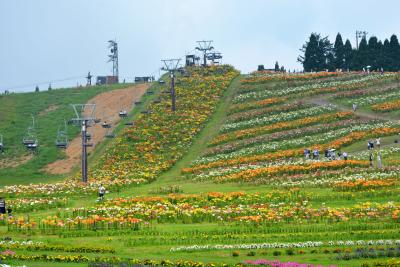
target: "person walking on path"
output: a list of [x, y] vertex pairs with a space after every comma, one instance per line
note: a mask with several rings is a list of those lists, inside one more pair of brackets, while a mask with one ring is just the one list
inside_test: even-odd
[[105, 187], [101, 184], [99, 188], [99, 197], [102, 201], [104, 199], [105, 191], [106, 191]]
[[353, 103], [352, 106], [353, 112], [355, 112], [357, 108], [357, 104]]
[[379, 136], [376, 140], [376, 144], [378, 149], [380, 149], [381, 143], [380, 137]]
[[6, 204], [5, 200], [1, 197], [0, 198], [0, 214], [6, 214]]
[[377, 166], [380, 170], [382, 167], [382, 163], [381, 154], [379, 153], [377, 157]]
[[369, 155], [370, 168], [371, 167], [373, 167], [373, 156], [371, 152]]
[[346, 161], [348, 158], [348, 156], [347, 152], [343, 152], [343, 159]]

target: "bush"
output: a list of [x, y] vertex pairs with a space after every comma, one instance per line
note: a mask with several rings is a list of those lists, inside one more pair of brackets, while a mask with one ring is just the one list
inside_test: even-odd
[[233, 251], [232, 254], [233, 257], [238, 257], [240, 255], [238, 251]]
[[256, 254], [256, 252], [254, 251], [249, 251], [247, 254], [247, 256], [255, 256]]
[[274, 251], [273, 254], [273, 256], [280, 256], [281, 255], [281, 251]]
[[293, 249], [289, 248], [291, 249], [287, 249], [286, 252], [287, 255], [291, 255], [290, 256], [295, 254]]

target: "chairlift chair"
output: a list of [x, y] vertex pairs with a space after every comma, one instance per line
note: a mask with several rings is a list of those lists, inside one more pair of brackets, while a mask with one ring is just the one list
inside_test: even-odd
[[60, 126], [57, 133], [57, 135], [55, 143], [58, 148], [65, 149], [67, 148], [69, 142], [68, 141], [67, 124], [66, 120], [64, 120], [64, 128], [62, 131]]
[[22, 141], [26, 148], [30, 150], [36, 150], [36, 149], [38, 145], [38, 141], [36, 136], [34, 132], [35, 126], [35, 122], [33, 114], [32, 116], [32, 125], [28, 127], [27, 131]]
[[128, 114], [126, 110], [122, 110], [120, 111], [119, 112], [119, 117], [123, 118], [127, 117]]
[[36, 152], [38, 148], [39, 144], [38, 146], [38, 142], [36, 139], [34, 143], [30, 143], [26, 145], [26, 148], [31, 151], [34, 152]]
[[109, 129], [107, 129], [107, 131], [105, 135], [106, 138], [115, 138], [115, 134]]
[[111, 124], [106, 121], [105, 120], [102, 124], [102, 127], [107, 129], [111, 128]]
[[158, 83], [161, 85], [165, 84], [165, 81], [164, 80], [160, 79]]

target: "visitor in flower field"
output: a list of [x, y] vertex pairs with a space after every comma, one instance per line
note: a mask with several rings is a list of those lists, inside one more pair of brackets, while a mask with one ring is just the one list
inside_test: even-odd
[[340, 160], [342, 155], [341, 151], [339, 151], [337, 152], [338, 158], [338, 160]]
[[102, 201], [104, 199], [105, 191], [106, 191], [105, 187], [101, 184], [99, 188], [99, 197]]
[[343, 152], [343, 159], [346, 160], [348, 159], [348, 156], [347, 152]]
[[377, 160], [377, 164], [378, 168], [382, 168], [382, 160], [381, 155], [382, 154], [378, 153]]
[[306, 160], [310, 158], [310, 150], [308, 149], [304, 149], [304, 155]]
[[352, 106], [353, 112], [355, 112], [357, 108], [357, 104], [353, 103]]
[[314, 159], [318, 160], [319, 158], [319, 153], [318, 149], [314, 149], [313, 154], [313, 159]]
[[1, 197], [0, 198], [0, 214], [5, 214], [6, 212], [6, 204], [5, 200]]
[[369, 155], [370, 168], [371, 167], [373, 167], [373, 156], [371, 152]]
[[376, 140], [376, 144], [378, 149], [380, 149], [381, 143], [380, 137], [379, 136]]
[[7, 207], [7, 209], [8, 217], [12, 217], [12, 209], [10, 205]]

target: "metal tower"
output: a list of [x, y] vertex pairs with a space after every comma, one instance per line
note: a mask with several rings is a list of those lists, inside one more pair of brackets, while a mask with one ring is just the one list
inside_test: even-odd
[[110, 40], [109, 39], [109, 44], [108, 48], [110, 48], [110, 55], [108, 55], [109, 59], [108, 62], [113, 62], [113, 76], [116, 76], [118, 81], [119, 74], [118, 65], [118, 45], [116, 41]]
[[171, 89], [172, 107], [171, 109], [174, 113], [176, 109], [176, 103], [175, 84], [175, 71], [177, 70], [178, 66], [179, 63], [181, 59], [180, 58], [178, 59], [170, 59], [160, 60], [164, 63], [165, 67], [161, 68], [164, 70], [169, 71], [171, 80]]
[[210, 44], [214, 41], [210, 40], [207, 40], [209, 41], [202, 40], [204, 41], [197, 41], [197, 42], [199, 46], [195, 49], [203, 52], [203, 66], [207, 66], [207, 52], [215, 48]]

